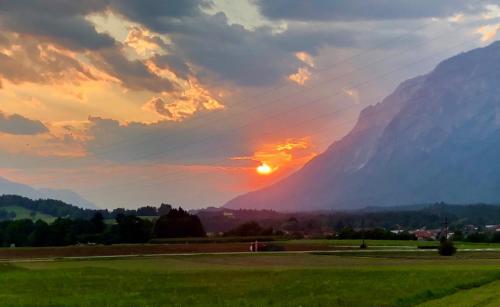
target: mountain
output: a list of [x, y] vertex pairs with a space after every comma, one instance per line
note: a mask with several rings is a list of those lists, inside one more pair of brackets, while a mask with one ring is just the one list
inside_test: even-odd
[[35, 200], [38, 199], [53, 199], [62, 201], [66, 203], [72, 204], [79, 207], [87, 209], [99, 209], [96, 205], [85, 199], [76, 193], [70, 190], [58, 189], [50, 189], [48, 188], [36, 189], [24, 184], [14, 182], [0, 176], [0, 195], [18, 195], [30, 198]]
[[231, 208], [269, 208], [280, 210], [350, 209], [371, 206], [391, 206], [442, 201], [453, 203], [500, 203], [500, 41], [488, 46], [457, 55], [442, 62], [430, 73], [404, 82], [391, 94], [378, 104], [366, 108], [362, 111], [354, 128], [345, 137], [331, 145], [325, 152], [313, 159], [297, 172], [271, 186], [236, 197], [224, 206]]

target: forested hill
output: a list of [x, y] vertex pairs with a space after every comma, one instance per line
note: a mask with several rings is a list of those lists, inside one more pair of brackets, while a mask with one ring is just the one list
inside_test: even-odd
[[0, 195], [0, 220], [16, 218], [15, 213], [23, 209], [28, 210], [33, 217], [40, 215], [55, 217], [63, 217], [75, 219], [89, 219], [97, 212], [102, 212], [102, 210], [83, 209], [58, 200], [46, 199], [33, 200], [28, 198], [16, 195]]
[[159, 216], [167, 214], [173, 207], [168, 204], [162, 204], [158, 207], [150, 206], [145, 206], [134, 209], [117, 208], [112, 210], [102, 209], [103, 210], [85, 209], [69, 204], [59, 200], [49, 199], [43, 199], [33, 200], [29, 198], [17, 195], [0, 195], [0, 220], [9, 220], [26, 218], [34, 220], [42, 219], [48, 221], [52, 220], [58, 217], [74, 219], [90, 219], [97, 213], [101, 213], [104, 219], [114, 219], [120, 214], [147, 217]]

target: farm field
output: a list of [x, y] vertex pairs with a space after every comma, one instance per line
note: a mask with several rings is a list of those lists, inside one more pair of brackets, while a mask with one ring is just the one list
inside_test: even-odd
[[[89, 257], [108, 256], [147, 255], [210, 253], [243, 253], [249, 251], [249, 242], [225, 242], [215, 243], [209, 242], [201, 243], [194, 241], [195, 243], [184, 242], [177, 240], [176, 244], [127, 244], [105, 245], [88, 245], [57, 247], [30, 247], [0, 248], [0, 259], [35, 258]], [[300, 251], [330, 251], [335, 253], [340, 252], [348, 254], [352, 251], [358, 253], [359, 240], [289, 240], [285, 241], [274, 241], [269, 243], [283, 246], [284, 250], [289, 252]], [[405, 252], [423, 252], [417, 246], [437, 246], [438, 242], [374, 240], [366, 240], [368, 248], [365, 252], [377, 256], [377, 251], [387, 250]], [[500, 244], [483, 243], [454, 242], [459, 250], [479, 249], [483, 253], [487, 252], [500, 255]], [[424, 256], [423, 253], [412, 253], [420, 257]], [[383, 253], [381, 257], [391, 257], [387, 253]], [[427, 251], [432, 253], [431, 249]]]
[[[422, 241], [400, 240], [365, 240], [366, 244], [371, 248], [390, 247], [412, 248], [416, 248], [419, 246], [438, 246], [440, 242], [436, 241]], [[325, 246], [332, 246], [336, 247], [343, 246], [351, 246], [358, 247], [362, 241], [358, 240], [326, 240], [328, 239], [320, 240], [310, 240], [304, 239], [302, 240], [291, 240], [282, 242], [285, 244], [321, 244]], [[462, 249], [486, 248], [499, 249], [500, 251], [500, 243], [479, 243], [465, 242], [455, 241], [454, 243], [457, 248]]]
[[[164, 305], [175, 306], [412, 306], [422, 304], [433, 306], [444, 306], [441, 302], [461, 302], [463, 307], [473, 305], [479, 295], [489, 302], [497, 302], [496, 293], [500, 286], [500, 253], [475, 252], [472, 258], [470, 252], [463, 252], [451, 257], [441, 257], [434, 253], [408, 252], [399, 254], [389, 252], [377, 251], [373, 253], [332, 255], [326, 254], [264, 254], [167, 256], [155, 257], [79, 260], [24, 261], [0, 264], [0, 296], [3, 306], [25, 306], [30, 305], [53, 306], [71, 305], [150, 306]], [[478, 295], [466, 295], [470, 292]]]

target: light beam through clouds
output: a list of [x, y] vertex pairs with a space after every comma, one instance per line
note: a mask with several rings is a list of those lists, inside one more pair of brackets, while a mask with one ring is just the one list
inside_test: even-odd
[[[34, 185], [76, 189], [104, 207], [132, 207], [155, 201], [175, 202], [188, 208], [221, 203], [237, 194], [271, 183], [296, 170], [349, 130], [362, 107], [378, 102], [369, 99], [388, 93], [403, 79], [428, 72], [439, 60], [452, 55], [452, 51], [419, 67], [412, 67], [383, 80], [376, 80], [362, 89], [352, 89], [352, 84], [412, 61], [415, 56], [433, 53], [470, 36], [477, 41], [463, 50], [494, 41], [499, 29], [500, 8], [494, 1], [377, 1], [370, 10], [363, 1], [314, 1], [304, 8], [301, 1], [250, 1], [238, 2], [222, 0], [156, 1], [116, 0], [75, 1], [60, 0], [48, 9], [45, 0], [0, 2], [0, 137], [0, 174]], [[124, 177], [151, 178], [170, 169], [180, 169], [189, 180], [174, 176], [171, 184], [160, 189], [129, 188], [129, 199], [88, 190], [99, 186], [105, 187], [111, 180], [121, 184]], [[293, 125], [303, 119], [338, 108], [348, 111], [301, 126]], [[324, 103], [311, 104], [299, 112], [286, 112], [297, 106], [330, 94], [332, 98]], [[360, 69], [389, 52], [402, 55], [376, 66]], [[464, 28], [440, 40], [429, 40], [433, 35], [459, 26]], [[314, 137], [310, 131], [331, 128], [331, 132]], [[278, 114], [275, 119], [261, 124], [257, 122], [269, 114]], [[347, 73], [347, 77], [323, 84], [324, 80]], [[179, 144], [189, 144], [182, 151], [166, 150]], [[347, 118], [351, 124], [339, 129], [334, 126]], [[193, 185], [200, 193], [185, 193]], [[266, 176], [257, 175], [257, 167], [262, 167]], [[410, 52], [404, 49], [415, 44], [421, 45]], [[229, 131], [236, 131], [231, 137], [220, 138]], [[357, 54], [363, 55], [347, 61], [340, 61]], [[285, 96], [284, 103], [270, 103]], [[249, 123], [245, 129], [236, 129], [243, 123]], [[131, 157], [147, 157], [136, 161]], [[270, 133], [275, 137], [261, 137]]]

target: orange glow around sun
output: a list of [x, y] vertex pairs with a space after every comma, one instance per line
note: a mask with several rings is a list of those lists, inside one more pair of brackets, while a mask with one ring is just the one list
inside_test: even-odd
[[253, 161], [252, 166], [248, 168], [249, 174], [256, 185], [260, 185], [265, 184], [280, 178], [299, 168], [316, 155], [315, 149], [312, 145], [309, 137], [304, 137], [300, 138], [289, 138], [279, 141], [264, 143], [259, 146], [251, 156], [240, 156], [230, 158], [233, 160], [246, 160]]
[[268, 175], [272, 173], [274, 169], [266, 163], [264, 162], [256, 168], [257, 173], [261, 175]]

